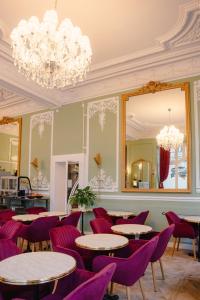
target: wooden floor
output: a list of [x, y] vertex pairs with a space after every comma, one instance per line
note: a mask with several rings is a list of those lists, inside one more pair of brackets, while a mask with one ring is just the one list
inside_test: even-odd
[[[193, 257], [189, 256], [184, 250], [184, 252], [180, 251], [175, 253], [173, 257], [169, 254], [171, 249], [169, 249], [166, 254], [163, 258], [163, 264], [166, 278], [163, 282], [158, 262], [155, 267], [156, 271], [157, 284], [158, 292], [154, 292], [153, 289], [151, 270], [150, 265], [145, 274], [145, 275], [142, 279], [143, 286], [146, 298], [146, 300], [200, 300], [200, 262], [194, 261]], [[142, 297], [139, 286], [138, 281], [131, 289], [131, 300], [142, 300]], [[126, 291], [125, 287], [115, 284], [113, 294], [119, 294], [119, 299], [123, 300], [127, 299], [126, 296]]]

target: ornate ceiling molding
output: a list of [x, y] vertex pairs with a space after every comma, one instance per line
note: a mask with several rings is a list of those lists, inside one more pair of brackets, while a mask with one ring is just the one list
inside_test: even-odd
[[180, 7], [180, 11], [178, 21], [174, 28], [165, 35], [157, 39], [153, 48], [143, 50], [99, 64], [93, 65], [87, 79], [79, 84], [75, 87], [70, 87], [60, 90], [50, 90], [44, 89], [29, 81], [25, 80], [23, 76], [18, 73], [12, 62], [11, 52], [9, 44], [3, 38], [2, 24], [0, 21], [0, 63], [1, 67], [0, 74], [0, 85], [5, 88], [22, 97], [31, 99], [37, 103], [34, 111], [38, 111], [38, 105], [47, 108], [54, 108], [61, 105], [85, 100], [131, 89], [138, 87], [151, 80], [168, 81], [199, 75], [200, 65], [200, 38], [198, 29], [200, 25], [200, 5], [198, 0], [191, 0]]

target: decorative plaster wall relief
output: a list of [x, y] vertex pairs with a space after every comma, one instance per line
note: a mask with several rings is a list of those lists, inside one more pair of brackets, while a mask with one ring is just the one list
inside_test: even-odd
[[[30, 137], [29, 146], [30, 144], [29, 153], [29, 175], [33, 189], [38, 190], [49, 190], [50, 172], [50, 162], [52, 154], [53, 130], [53, 115], [54, 117], [52, 110], [47, 112], [40, 113], [31, 116], [30, 121]], [[35, 167], [30, 163], [37, 158], [38, 164], [37, 168], [33, 168]]]
[[[86, 151], [88, 171], [88, 183], [94, 190], [98, 191], [102, 191], [109, 192], [118, 191], [118, 158], [119, 154], [118, 152], [119, 142], [118, 144], [119, 136], [119, 97], [114, 97], [106, 99], [90, 102], [87, 107], [87, 144]], [[95, 164], [94, 158], [96, 153], [100, 153], [102, 159], [102, 163], [100, 167]], [[109, 133], [109, 139], [108, 136], [108, 131]]]

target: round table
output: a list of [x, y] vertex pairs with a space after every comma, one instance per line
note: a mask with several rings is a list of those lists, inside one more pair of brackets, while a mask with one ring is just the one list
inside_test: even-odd
[[16, 221], [27, 222], [31, 222], [42, 216], [40, 216], [36, 214], [21, 214], [23, 215], [18, 215], [12, 216], [12, 219]]
[[36, 285], [34, 299], [39, 299], [39, 284], [53, 281], [62, 278], [74, 271], [76, 267], [76, 262], [74, 258], [68, 255], [62, 253], [54, 252], [31, 252], [17, 255], [10, 257], [0, 262], [0, 282], [7, 284], [14, 285]]
[[123, 224], [119, 225], [115, 225], [111, 227], [111, 228], [114, 233], [126, 235], [136, 235], [134, 236], [139, 237], [140, 234], [144, 234], [148, 233], [152, 231], [152, 227], [144, 225], [136, 224]]
[[111, 234], [90, 234], [88, 235], [81, 236], [77, 238], [76, 238], [75, 242], [78, 247], [91, 250], [107, 250], [109, 251], [119, 249], [125, 247], [129, 242], [127, 238], [119, 235]]
[[128, 218], [129, 216], [133, 216], [134, 214], [133, 212], [127, 211], [114, 211], [108, 210], [107, 213], [109, 216], [118, 217]]
[[62, 211], [50, 211], [46, 212], [43, 212], [39, 213], [39, 216], [45, 216], [43, 217], [51, 216], [55, 216], [62, 217], [67, 215], [67, 213]]
[[199, 263], [200, 261], [200, 216], [182, 216], [182, 219], [187, 220], [185, 221], [197, 224], [198, 236], [198, 247], [197, 256]]

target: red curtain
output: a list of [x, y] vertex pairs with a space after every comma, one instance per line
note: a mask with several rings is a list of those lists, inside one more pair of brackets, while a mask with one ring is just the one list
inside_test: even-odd
[[164, 148], [160, 147], [160, 177], [159, 188], [163, 188], [163, 182], [167, 179], [169, 172], [170, 156], [170, 150], [165, 150]]

